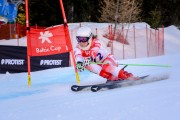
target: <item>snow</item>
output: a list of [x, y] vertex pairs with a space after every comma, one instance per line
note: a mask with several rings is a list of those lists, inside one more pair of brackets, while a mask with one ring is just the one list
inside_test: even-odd
[[[74, 70], [72, 67], [51, 69], [35, 72], [31, 72], [32, 86], [30, 87], [27, 86], [27, 73], [9, 74], [11, 73], [0, 74], [0, 120], [172, 120], [179, 120], [180, 118], [179, 114], [180, 108], [180, 83], [179, 79], [180, 63], [180, 32], [175, 26], [165, 27], [165, 55], [156, 57], [150, 57], [134, 59], [128, 59], [119, 61], [120, 63], [151, 64], [163, 64], [173, 66], [169, 68], [137, 66], [130, 66], [125, 69], [139, 76], [149, 74], [156, 74], [161, 75], [168, 74], [171, 76], [166, 80], [160, 81], [147, 84], [139, 85], [104, 91], [94, 93], [90, 91], [85, 91], [76, 93], [70, 90], [71, 85], [76, 84]], [[104, 82], [105, 79], [87, 71], [80, 72], [81, 84], [90, 84]], [[16, 44], [16, 40], [1, 40], [0, 44], [12, 45]], [[84, 23], [91, 27], [91, 26], [101, 27], [108, 26], [107, 24], [89, 23]], [[26, 45], [26, 41], [20, 40], [22, 47]], [[145, 23], [138, 23], [140, 29]], [[74, 27], [73, 23], [68, 27]]]

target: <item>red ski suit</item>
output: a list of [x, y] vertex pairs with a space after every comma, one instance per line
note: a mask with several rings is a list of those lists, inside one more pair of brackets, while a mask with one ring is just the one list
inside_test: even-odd
[[[78, 43], [75, 49], [74, 49], [76, 61], [78, 62], [79, 61], [83, 62], [83, 60], [87, 58], [92, 57], [93, 61], [93, 62], [97, 62], [97, 64], [92, 64], [85, 66], [85, 68], [92, 72], [97, 74], [104, 78], [108, 79], [106, 80], [111, 80], [126, 79], [128, 76], [124, 74], [123, 75], [124, 71], [119, 68], [117, 63], [114, 57], [104, 49], [101, 45], [100, 41], [98, 39], [94, 38], [93, 37], [92, 42], [90, 48], [87, 50], [82, 50]], [[98, 64], [99, 63], [104, 63], [102, 64]]]

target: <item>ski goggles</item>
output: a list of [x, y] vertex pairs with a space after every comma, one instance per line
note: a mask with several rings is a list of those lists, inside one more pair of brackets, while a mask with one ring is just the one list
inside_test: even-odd
[[89, 42], [87, 41], [91, 38], [91, 34], [89, 37], [85, 37], [77, 36], [76, 38], [78, 42]]

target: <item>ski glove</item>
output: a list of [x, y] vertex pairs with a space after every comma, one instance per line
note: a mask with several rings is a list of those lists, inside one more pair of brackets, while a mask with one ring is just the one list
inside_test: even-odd
[[76, 65], [76, 67], [80, 73], [81, 72], [84, 71], [84, 66], [83, 62], [79, 61], [78, 61]]
[[89, 66], [91, 61], [91, 58], [86, 58], [86, 60], [85, 58], [83, 62], [84, 66]]
[[89, 66], [91, 61], [91, 58], [87, 58], [83, 60], [83, 63], [82, 61], [78, 61], [76, 67], [80, 73], [81, 72], [84, 71], [85, 67], [84, 69], [85, 66]]

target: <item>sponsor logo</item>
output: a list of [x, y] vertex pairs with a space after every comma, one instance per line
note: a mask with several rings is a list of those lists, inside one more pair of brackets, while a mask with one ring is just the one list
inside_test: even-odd
[[60, 52], [61, 51], [61, 47], [50, 46], [49, 48], [44, 47], [43, 49], [43, 47], [39, 48], [36, 48], [36, 53], [44, 53], [57, 51]]
[[24, 65], [24, 61], [26, 60], [20, 59], [1, 59], [1, 65]]
[[49, 43], [52, 43], [50, 39], [49, 38], [49, 37], [53, 37], [53, 34], [48, 31], [43, 32], [45, 33], [41, 32], [40, 31], [40, 35], [39, 39], [42, 39], [41, 43], [43, 44], [45, 41]]
[[41, 60], [40, 63], [40, 65], [61, 65], [63, 60]]

